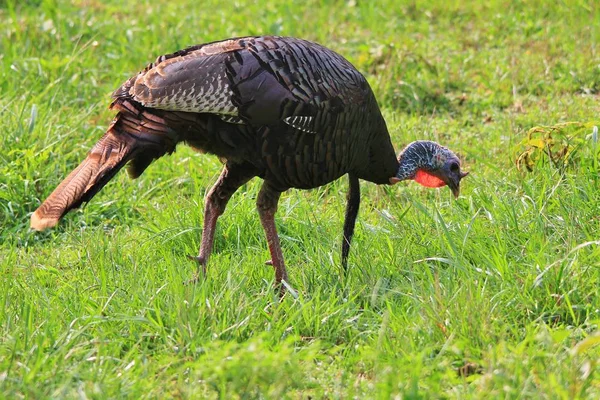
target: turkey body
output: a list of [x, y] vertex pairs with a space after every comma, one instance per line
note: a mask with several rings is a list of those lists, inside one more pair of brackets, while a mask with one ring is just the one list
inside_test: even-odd
[[[283, 191], [289, 188], [311, 189], [328, 183], [347, 173], [353, 173], [359, 178], [378, 183], [386, 183], [396, 173], [398, 162], [385, 124], [374, 96], [365, 78], [344, 58], [323, 46], [300, 39], [279, 37], [246, 37], [196, 46], [159, 58], [136, 76], [130, 79], [115, 92], [113, 107], [125, 113], [135, 110], [143, 110], [164, 119], [164, 127], [155, 128], [169, 132], [171, 143], [165, 143], [166, 149], [181, 141], [199, 150], [217, 155], [231, 163], [245, 164], [256, 169], [257, 175]], [[146, 115], [142, 114], [138, 124], [143, 126]]]
[[178, 143], [183, 142], [200, 151], [213, 154], [224, 160], [225, 166], [220, 178], [207, 196], [202, 243], [197, 259], [204, 270], [212, 246], [215, 223], [230, 197], [243, 184], [257, 175], [265, 181], [256, 202], [267, 237], [278, 282], [287, 278], [273, 219], [280, 193], [290, 188], [310, 189], [326, 184], [348, 173], [350, 181], [341, 263], [346, 263], [360, 199], [358, 178], [385, 185], [398, 172], [398, 161], [377, 102], [365, 78], [342, 56], [318, 44], [296, 38], [276, 37], [243, 37], [195, 46], [160, 57], [114, 92], [112, 108], [118, 112], [107, 132], [91, 151], [85, 161], [65, 179], [32, 216], [32, 226], [37, 229], [51, 227], [68, 211], [91, 199], [126, 163], [131, 177], [138, 177], [153, 160], [173, 151]]

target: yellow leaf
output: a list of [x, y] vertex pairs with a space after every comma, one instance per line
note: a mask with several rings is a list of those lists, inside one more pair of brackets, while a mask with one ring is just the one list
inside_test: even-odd
[[579, 342], [573, 347], [572, 352], [575, 354], [579, 354], [583, 353], [593, 347], [600, 344], [600, 331], [592, 335], [591, 335]]
[[534, 147], [542, 149], [545, 147], [545, 142], [541, 139], [537, 139], [533, 138], [528, 140], [527, 144], [533, 147]]

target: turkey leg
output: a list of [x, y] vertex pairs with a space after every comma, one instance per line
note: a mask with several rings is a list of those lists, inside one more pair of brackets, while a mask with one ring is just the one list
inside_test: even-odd
[[277, 206], [281, 192], [275, 189], [266, 181], [262, 187], [258, 195], [257, 202], [257, 207], [261, 222], [264, 228], [271, 256], [271, 264], [275, 270], [275, 277], [276, 283], [280, 288], [282, 294], [285, 290], [281, 283], [283, 281], [288, 281], [288, 279], [283, 256], [275, 224], [274, 216], [277, 210]]
[[[197, 261], [199, 269], [201, 269], [204, 277], [206, 274], [206, 267], [214, 242], [214, 234], [218, 217], [224, 213], [228, 201], [238, 188], [251, 179], [256, 175], [252, 166], [228, 163], [223, 169], [217, 181], [211, 189], [206, 197], [205, 205], [204, 220], [201, 242], [198, 256], [189, 256], [190, 259]], [[197, 281], [199, 276], [199, 270], [197, 270], [191, 281]]]
[[353, 235], [360, 204], [360, 187], [358, 178], [350, 173], [349, 176], [349, 189], [347, 197], [347, 206], [343, 230], [342, 251], [341, 262], [343, 270], [346, 271], [349, 252]]

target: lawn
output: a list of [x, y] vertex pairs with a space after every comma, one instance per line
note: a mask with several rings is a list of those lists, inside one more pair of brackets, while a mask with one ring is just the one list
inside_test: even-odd
[[[595, 1], [337, 1], [198, 1], [0, 0], [0, 398], [600, 398], [600, 147], [593, 126], [600, 126], [600, 4]], [[289, 190], [281, 199], [277, 219], [291, 284], [298, 294], [280, 299], [273, 289], [273, 269], [263, 264], [270, 256], [254, 204], [261, 182], [255, 178], [235, 194], [220, 222], [206, 281], [184, 286], [196, 267], [186, 256], [198, 252], [205, 194], [220, 173], [221, 161], [180, 146], [173, 155], [158, 160], [136, 181], [120, 173], [88, 206], [67, 216], [55, 229], [41, 233], [29, 230], [29, 216], [102, 135], [114, 114], [108, 110], [111, 91], [158, 56], [194, 44], [230, 37], [260, 34], [296, 36], [322, 43], [347, 57], [368, 79], [378, 99], [397, 150], [416, 138], [435, 140], [460, 153], [465, 169], [471, 171], [456, 201], [448, 190], [427, 190], [411, 182], [388, 187], [361, 182], [362, 203], [347, 275], [339, 267], [347, 178], [312, 191]], [[530, 163], [515, 161], [529, 148]]]

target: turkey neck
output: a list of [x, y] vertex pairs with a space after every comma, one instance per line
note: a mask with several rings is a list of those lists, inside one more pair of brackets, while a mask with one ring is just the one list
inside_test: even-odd
[[369, 132], [360, 134], [353, 135], [352, 150], [354, 154], [353, 164], [351, 170], [358, 178], [377, 184], [389, 184], [389, 179], [395, 176], [398, 170], [398, 159], [385, 122], [373, 98], [372, 103], [374, 105], [369, 108], [369, 123], [365, 128]]

